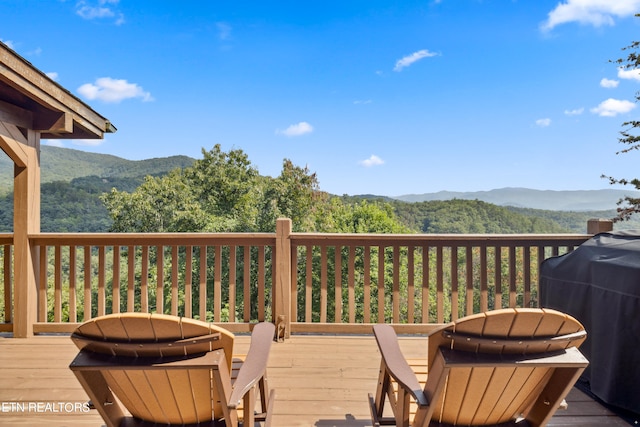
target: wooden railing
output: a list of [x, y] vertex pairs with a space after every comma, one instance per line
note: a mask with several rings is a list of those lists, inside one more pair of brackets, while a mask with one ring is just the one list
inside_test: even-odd
[[537, 307], [538, 266], [545, 258], [571, 251], [591, 236], [585, 235], [440, 235], [429, 234], [407, 235], [323, 234], [305, 234], [293, 233], [290, 238], [292, 245], [292, 282], [298, 286], [292, 287], [292, 318], [300, 322], [292, 326], [294, 331], [319, 332], [367, 331], [370, 323], [387, 323], [402, 324], [407, 332], [425, 330], [424, 324], [433, 325], [454, 320], [462, 316], [501, 307]]
[[[107, 233], [42, 233], [29, 236], [31, 248], [37, 253], [37, 317], [33, 332], [69, 332], [80, 322], [102, 314], [127, 311], [156, 312], [193, 317], [224, 324], [234, 331], [247, 331], [252, 323], [265, 320], [280, 323], [284, 332], [367, 332], [372, 323], [395, 323], [408, 332], [424, 332], [433, 326], [472, 313], [500, 307], [522, 307], [537, 306], [538, 267], [543, 258], [571, 251], [591, 235], [416, 235], [291, 233], [290, 220], [278, 220], [277, 233], [173, 233], [151, 234]], [[0, 235], [2, 263], [4, 330], [10, 332], [12, 319], [11, 235]]]
[[272, 270], [270, 267], [276, 235], [269, 233], [207, 234], [193, 233], [132, 234], [105, 233], [101, 234], [39, 234], [30, 238], [33, 245], [39, 248], [39, 278], [37, 323], [34, 327], [35, 332], [69, 330], [73, 324], [104, 314], [124, 311], [155, 312], [199, 318], [214, 322], [249, 324], [253, 321], [271, 320], [266, 297], [270, 292]]

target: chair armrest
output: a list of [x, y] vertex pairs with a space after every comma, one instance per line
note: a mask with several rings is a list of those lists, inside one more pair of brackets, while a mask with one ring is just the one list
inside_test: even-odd
[[238, 372], [228, 404], [228, 407], [233, 409], [237, 408], [246, 393], [251, 390], [264, 375], [266, 371], [270, 348], [274, 338], [275, 326], [271, 323], [263, 322], [256, 325], [252, 331], [250, 347], [243, 364]]
[[413, 397], [419, 406], [428, 406], [429, 402], [422, 389], [414, 372], [407, 362], [399, 346], [397, 336], [393, 328], [387, 324], [377, 324], [373, 326], [374, 334], [383, 360], [390, 375], [397, 383], [401, 387]]

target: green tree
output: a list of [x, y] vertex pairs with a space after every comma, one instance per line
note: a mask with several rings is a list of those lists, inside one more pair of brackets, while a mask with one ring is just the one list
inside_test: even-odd
[[[617, 154], [626, 153], [640, 149], [640, 136], [637, 129], [640, 128], [640, 120], [629, 120], [622, 124], [623, 129], [620, 133], [619, 142], [625, 145], [625, 148], [617, 152]], [[640, 46], [640, 41], [634, 41], [628, 46], [622, 49], [628, 52], [627, 56], [611, 62], [616, 64], [621, 68], [627, 70], [631, 69], [636, 70], [640, 68], [640, 56], [639, 52]], [[640, 198], [627, 196], [618, 202], [617, 216], [614, 219], [614, 221], [628, 220], [633, 214], [640, 212]], [[631, 179], [623, 178], [616, 178], [609, 176], [603, 175], [603, 177], [608, 178], [612, 185], [618, 184], [632, 187], [636, 190], [640, 190], [640, 179], [636, 178]], [[636, 101], [640, 101], [640, 92], [636, 92]], [[640, 17], [640, 13], [635, 16]]]
[[218, 219], [206, 225], [206, 229], [200, 231], [253, 231], [257, 214], [256, 200], [260, 199], [262, 190], [257, 169], [250, 162], [247, 155], [240, 149], [223, 152], [218, 143], [209, 151], [202, 150], [203, 159], [197, 160], [192, 167], [184, 169], [184, 174], [188, 187], [203, 211], [207, 213], [211, 219]]
[[281, 174], [276, 178], [264, 178], [264, 194], [260, 204], [261, 208], [257, 226], [259, 231], [273, 231], [276, 218], [282, 217], [291, 218], [294, 231], [312, 232], [322, 228], [320, 219], [326, 210], [328, 199], [328, 195], [320, 190], [316, 174], [311, 172], [307, 167], [303, 168], [294, 165], [289, 159], [284, 159]]
[[201, 231], [209, 227], [207, 216], [202, 210], [194, 195], [180, 170], [177, 169], [162, 177], [155, 177], [147, 176], [142, 184], [131, 193], [114, 189], [101, 197], [113, 221], [111, 230], [117, 232], [188, 232]]

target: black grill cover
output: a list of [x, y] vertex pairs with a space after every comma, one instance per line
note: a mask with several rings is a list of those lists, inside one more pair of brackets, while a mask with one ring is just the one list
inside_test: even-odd
[[561, 256], [549, 258], [542, 263], [540, 274], [540, 305], [565, 312], [575, 317], [585, 326], [588, 336], [580, 349], [590, 362], [582, 377], [588, 384], [592, 393], [606, 403], [640, 414], [640, 230], [598, 234], [571, 252]]

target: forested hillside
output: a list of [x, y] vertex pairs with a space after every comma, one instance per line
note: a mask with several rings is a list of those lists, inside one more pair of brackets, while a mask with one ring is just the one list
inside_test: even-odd
[[[194, 159], [186, 156], [174, 156], [163, 158], [154, 158], [136, 161], [129, 160], [110, 155], [86, 152], [72, 149], [43, 145], [41, 149], [41, 180], [43, 184], [57, 181], [70, 182], [75, 179], [92, 176], [103, 178], [135, 178], [139, 180], [146, 175], [156, 175], [166, 173], [172, 169], [186, 167], [193, 164]], [[12, 190], [13, 169], [13, 163], [4, 153], [0, 152], [0, 196]]]
[[[116, 157], [60, 148], [44, 146], [42, 155], [41, 230], [47, 232], [167, 231], [272, 231], [275, 216], [291, 216], [298, 231], [361, 232], [487, 233], [585, 233], [587, 220], [591, 218], [612, 218], [615, 210], [591, 212], [568, 212], [497, 206], [493, 204], [477, 200], [426, 201], [413, 203], [375, 196], [332, 196], [321, 191], [315, 174], [284, 161], [282, 174], [276, 179], [260, 176], [241, 149], [223, 153], [218, 146], [209, 152], [203, 151], [204, 159], [196, 160], [181, 156], [130, 162]], [[13, 194], [0, 192], [0, 232], [12, 232]], [[615, 228], [640, 228], [640, 219], [617, 224]], [[10, 176], [6, 169], [1, 169], [4, 175]]]

